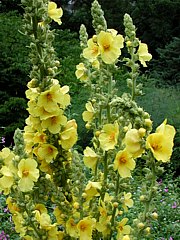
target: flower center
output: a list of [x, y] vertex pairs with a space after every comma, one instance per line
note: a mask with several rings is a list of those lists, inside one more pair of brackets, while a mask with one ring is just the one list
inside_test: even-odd
[[110, 44], [105, 44], [103, 45], [104, 51], [108, 51], [110, 47]]
[[85, 231], [87, 227], [86, 224], [81, 224], [80, 229], [83, 233]]
[[24, 177], [27, 177], [29, 175], [29, 171], [25, 169], [22, 173]]
[[161, 149], [163, 147], [161, 146], [156, 143], [155, 143], [151, 145], [153, 146], [152, 147], [154, 151], [157, 151]]
[[119, 159], [119, 162], [124, 164], [125, 163], [127, 162], [126, 158], [123, 156], [122, 155]]

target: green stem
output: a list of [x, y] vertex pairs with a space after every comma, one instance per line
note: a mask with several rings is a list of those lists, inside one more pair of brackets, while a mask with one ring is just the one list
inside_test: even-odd
[[[111, 229], [110, 238], [108, 239], [112, 240], [111, 239], [113, 233], [113, 230], [115, 218], [116, 209], [118, 208], [114, 207], [111, 220]], [[116, 187], [115, 192], [115, 198], [116, 198], [119, 192], [119, 184], [120, 176], [118, 172], [117, 175]]]

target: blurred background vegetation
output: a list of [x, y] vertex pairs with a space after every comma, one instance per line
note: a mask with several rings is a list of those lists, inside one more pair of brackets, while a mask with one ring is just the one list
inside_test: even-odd
[[[153, 55], [153, 60], [148, 64], [148, 68], [142, 71], [142, 76], [139, 80], [144, 86], [144, 91], [145, 95], [136, 100], [150, 114], [154, 123], [154, 128], [158, 126], [166, 117], [169, 123], [174, 125], [177, 131], [173, 156], [172, 159], [172, 170], [177, 174], [179, 166], [180, 144], [179, 124], [180, 120], [180, 75], [179, 71], [180, 61], [180, 0], [154, 0], [150, 1], [142, 0], [99, 0], [105, 13], [105, 16], [108, 23], [108, 28], [116, 28], [122, 35], [124, 30], [123, 23], [123, 17], [126, 12], [130, 14], [137, 28], [137, 36], [144, 42], [148, 44], [150, 53]], [[24, 121], [28, 114], [26, 110], [26, 101], [25, 96], [26, 84], [30, 80], [28, 75], [31, 67], [28, 58], [29, 51], [28, 47], [29, 41], [21, 32], [23, 23], [23, 10], [21, 6], [20, 0], [4, 0], [0, 2], [0, 63], [0, 139], [1, 149], [4, 145], [9, 146], [13, 143], [13, 136], [14, 132], [17, 127], [22, 129], [24, 125]], [[60, 83], [70, 85], [71, 102], [73, 102], [67, 112], [78, 121], [79, 137], [78, 146], [81, 150], [88, 144], [90, 137], [90, 133], [86, 134], [86, 130], [81, 115], [84, 110], [84, 105], [88, 98], [87, 91], [83, 86], [76, 78], [74, 73], [76, 64], [80, 62], [79, 30], [81, 23], [85, 24], [90, 38], [94, 34], [91, 21], [92, 21], [90, 12], [92, 0], [54, 0], [58, 6], [62, 7], [64, 12], [62, 20], [63, 24], [59, 26], [54, 22], [51, 27], [56, 30], [56, 40], [54, 44], [59, 58], [61, 62], [61, 72], [58, 77]], [[119, 91], [119, 96], [126, 88], [126, 75], [124, 70], [118, 70], [115, 77]], [[5, 137], [5, 143], [2, 141], [2, 137]]]

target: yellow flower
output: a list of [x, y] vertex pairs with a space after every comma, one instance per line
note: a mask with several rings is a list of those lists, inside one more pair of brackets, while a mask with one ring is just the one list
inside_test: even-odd
[[54, 85], [50, 88], [50, 89], [43, 92], [39, 95], [37, 105], [44, 108], [46, 112], [56, 112], [59, 107], [57, 103], [61, 103], [62, 101], [62, 93], [60, 89], [60, 85], [58, 84]]
[[70, 218], [66, 223], [66, 230], [67, 232], [71, 237], [78, 238], [78, 235], [77, 224], [75, 223], [73, 218]]
[[65, 215], [63, 215], [61, 210], [57, 207], [55, 207], [54, 212], [53, 212], [56, 218], [56, 220], [59, 225], [63, 225], [64, 226], [65, 225], [65, 221], [63, 217]]
[[60, 19], [62, 17], [63, 13], [63, 12], [62, 8], [57, 8], [57, 4], [53, 2], [49, 2], [48, 5], [48, 16], [60, 25], [62, 23]]
[[64, 232], [60, 231], [58, 231], [57, 226], [53, 225], [55, 226], [52, 225], [50, 229], [49, 231], [48, 229], [48, 236], [47, 240], [63, 240]]
[[41, 159], [39, 160], [43, 160], [43, 159], [48, 163], [49, 163], [54, 159], [55, 159], [58, 153], [58, 152], [57, 148], [50, 144], [43, 144], [38, 148], [37, 153], [37, 155], [35, 151], [34, 153]]
[[115, 149], [114, 148], [117, 143], [117, 141], [119, 133], [119, 127], [117, 123], [113, 124], [108, 124], [104, 125], [102, 130], [99, 136], [100, 145], [103, 150], [107, 151], [111, 149]]
[[11, 188], [14, 182], [13, 174], [10, 169], [6, 166], [4, 166], [0, 169], [0, 173], [3, 175], [0, 179], [0, 191], [2, 191], [3, 190], [5, 195], [9, 194]]
[[119, 240], [123, 239], [123, 235], [131, 234], [130, 233], [131, 228], [128, 224], [127, 226], [126, 224], [128, 220], [128, 218], [124, 218], [121, 220], [122, 221], [118, 223], [117, 230], [118, 231], [117, 235], [117, 239]]
[[5, 147], [6, 148], [3, 148], [0, 152], [0, 158], [2, 158], [5, 165], [8, 166], [10, 162], [11, 162], [14, 157], [15, 156], [13, 152], [10, 151], [10, 149]]
[[18, 175], [20, 178], [18, 185], [20, 189], [22, 192], [26, 192], [32, 190], [33, 186], [34, 186], [34, 182], [38, 182], [37, 181], [39, 177], [39, 170], [37, 168], [37, 163], [34, 159], [28, 158], [27, 159], [23, 159], [19, 162], [18, 167]]
[[34, 134], [33, 141], [35, 144], [38, 143], [46, 143], [47, 137], [47, 135], [45, 133], [41, 132], [37, 132]]
[[95, 112], [91, 102], [89, 102], [85, 104], [87, 111], [84, 111], [82, 115], [84, 121], [86, 121], [90, 123], [91, 122], [92, 122], [94, 115]]
[[146, 62], [146, 61], [150, 61], [152, 58], [152, 56], [149, 52], [148, 54], [148, 49], [147, 44], [139, 42], [139, 47], [137, 52], [138, 54], [139, 60], [144, 67], [147, 67]]
[[79, 237], [79, 239], [82, 240], [92, 240], [92, 232], [95, 226], [95, 219], [93, 219], [86, 217], [88, 218], [84, 218], [78, 222], [77, 227], [80, 239]]
[[166, 125], [167, 121], [166, 119], [156, 130], [156, 132], [151, 134], [147, 137], [146, 146], [147, 148], [151, 150], [156, 160], [166, 162], [170, 161], [170, 158], [172, 154], [173, 145], [174, 145], [173, 141], [175, 134], [175, 130], [173, 126], [167, 124]]
[[79, 63], [81, 64], [76, 65], [76, 69], [77, 69], [75, 73], [76, 77], [82, 81], [86, 81], [88, 79], [87, 70], [83, 63]]
[[125, 136], [125, 143], [127, 151], [132, 154], [133, 158], [136, 158], [141, 157], [141, 156], [144, 151], [144, 150], [141, 146], [142, 138], [140, 132], [136, 129], [132, 129], [128, 130]]
[[68, 121], [63, 131], [63, 132], [60, 133], [60, 137], [62, 139], [58, 142], [62, 145], [63, 148], [67, 150], [69, 149], [76, 143], [77, 139], [77, 125], [75, 120], [74, 119], [69, 121]]
[[15, 212], [19, 212], [20, 209], [19, 208], [15, 202], [12, 201], [14, 200], [10, 197], [9, 196], [6, 200], [6, 205], [7, 203], [8, 208], [12, 214], [17, 213]]
[[107, 197], [107, 192], [103, 203], [103, 201], [101, 201], [101, 204], [98, 209], [100, 214], [99, 220], [100, 221], [96, 223], [96, 229], [100, 232], [102, 233], [103, 237], [106, 237], [110, 232], [110, 228], [109, 223], [111, 219], [111, 215], [109, 216], [108, 217], [108, 212], [107, 208], [105, 204], [106, 201], [107, 202], [111, 201], [110, 196]]
[[84, 157], [83, 159], [86, 166], [94, 170], [97, 162], [98, 157], [96, 153], [89, 147], [86, 147], [85, 151], [84, 149]]
[[56, 226], [56, 224], [51, 224], [51, 219], [49, 215], [47, 214], [49, 213], [44, 213], [46, 212], [41, 213], [38, 211], [35, 212], [35, 217], [38, 222], [39, 222], [42, 229], [50, 230], [52, 227]]
[[114, 163], [114, 170], [118, 170], [119, 173], [122, 178], [131, 177], [131, 169], [132, 171], [135, 167], [135, 161], [133, 159], [131, 154], [125, 149], [123, 151], [119, 151], [116, 156]]
[[43, 119], [41, 125], [43, 129], [48, 129], [52, 134], [56, 134], [60, 132], [61, 128], [61, 126], [66, 124], [67, 120], [67, 119], [63, 114], [63, 110], [59, 109], [58, 108], [57, 114], [53, 116], [44, 120]]
[[100, 50], [102, 60], [107, 64], [113, 64], [121, 54], [121, 51], [120, 49], [121, 47], [122, 49], [124, 40], [122, 35], [115, 35], [118, 33], [112, 32], [114, 33], [101, 31], [98, 35], [97, 38], [97, 42], [99, 46], [99, 50]]
[[128, 210], [127, 206], [128, 208], [129, 206], [129, 208], [133, 206], [133, 200], [131, 199], [132, 195], [131, 193], [125, 193], [124, 191], [124, 196], [122, 200], [122, 206], [124, 209], [126, 213]]
[[99, 196], [99, 194], [98, 190], [102, 189], [100, 188], [102, 187], [100, 182], [95, 182], [89, 181], [87, 185], [86, 184], [85, 192], [87, 197], [86, 198], [87, 201], [94, 197], [95, 196]]
[[98, 58], [97, 57], [100, 53], [99, 48], [97, 44], [98, 43], [94, 41], [94, 38], [92, 38], [88, 40], [87, 45], [88, 47], [83, 50], [83, 57], [90, 60], [94, 59]]
[[22, 225], [24, 225], [24, 219], [22, 215], [20, 214], [22, 213], [16, 212], [17, 213], [13, 214], [12, 219], [15, 225], [15, 230], [18, 234], [19, 232], [21, 237], [25, 235], [26, 231], [26, 228]]

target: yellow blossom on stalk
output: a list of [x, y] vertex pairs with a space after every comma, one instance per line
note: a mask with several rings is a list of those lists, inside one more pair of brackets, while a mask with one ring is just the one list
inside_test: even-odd
[[142, 147], [142, 138], [140, 132], [136, 129], [132, 129], [128, 130], [125, 136], [125, 140], [124, 140], [126, 147], [127, 151], [132, 154], [133, 158], [136, 158], [141, 157], [141, 156], [144, 151], [144, 149]]
[[42, 144], [39, 148], [38, 146], [37, 152], [38, 153], [34, 152], [40, 159], [40, 160], [44, 160], [48, 163], [49, 163], [54, 159], [55, 159], [58, 153], [58, 152], [57, 148], [50, 144]]
[[14, 182], [14, 179], [12, 171], [6, 166], [2, 166], [1, 170], [0, 168], [0, 172], [3, 176], [0, 179], [0, 191], [4, 190], [3, 191], [5, 192], [2, 192], [6, 195], [9, 194], [11, 188]]
[[98, 69], [100, 69], [100, 62], [96, 59], [91, 61], [90, 61], [93, 68]]
[[124, 209], [126, 213], [128, 210], [127, 206], [128, 207], [131, 208], [133, 205], [133, 200], [131, 199], [132, 195], [129, 191], [129, 193], [125, 193], [124, 191], [124, 195], [122, 199], [122, 206]]
[[68, 121], [63, 131], [63, 132], [60, 133], [60, 139], [62, 139], [58, 142], [62, 145], [63, 148], [67, 150], [69, 149], [76, 143], [77, 139], [77, 125], [75, 120], [74, 119], [69, 121]]
[[94, 107], [93, 107], [91, 102], [87, 102], [85, 106], [86, 106], [87, 111], [84, 111], [82, 115], [84, 121], [86, 121], [90, 123], [92, 122], [94, 115], [95, 112]]
[[146, 143], [146, 147], [151, 150], [152, 153], [156, 160], [166, 162], [170, 161], [170, 158], [172, 154], [173, 144], [174, 146], [173, 140], [176, 132], [173, 126], [167, 124], [166, 125], [167, 121], [166, 119], [158, 128], [157, 126], [156, 132], [151, 134], [147, 137]]
[[101, 200], [101, 204], [98, 209], [100, 214], [99, 220], [100, 221], [96, 223], [96, 229], [100, 232], [102, 233], [103, 237], [106, 237], [110, 232], [110, 228], [109, 223], [111, 219], [112, 216], [110, 214], [108, 217], [108, 214], [107, 207], [106, 207], [104, 202], [102, 201]]
[[54, 216], [55, 215], [57, 223], [60, 225], [64, 225], [63, 226], [65, 225], [65, 221], [63, 217], [64, 216], [61, 210], [57, 207], [56, 206], [53, 212]]
[[148, 49], [147, 44], [139, 42], [139, 47], [137, 52], [139, 59], [139, 60], [144, 67], [147, 67], [146, 62], [146, 61], [150, 61], [152, 58], [152, 56], [149, 52], [148, 54]]
[[60, 85], [59, 84], [55, 84], [57, 85], [54, 85], [49, 89], [43, 92], [39, 95], [37, 104], [39, 107], [43, 107], [47, 112], [52, 112], [57, 111], [58, 107], [59, 108], [57, 103], [61, 103], [62, 99], [62, 94], [60, 89]]
[[78, 63], [80, 64], [76, 65], [76, 69], [77, 69], [75, 72], [76, 77], [82, 81], [84, 81], [88, 80], [88, 78], [87, 71], [88, 71], [84, 64], [85, 63]]
[[33, 141], [36, 145], [36, 143], [42, 144], [40, 143], [46, 143], [47, 137], [47, 135], [43, 132], [37, 132], [34, 134]]
[[26, 192], [32, 190], [33, 186], [34, 186], [34, 182], [38, 182], [37, 181], [39, 177], [39, 170], [37, 168], [37, 163], [34, 159], [30, 158], [26, 158], [28, 159], [23, 159], [19, 162], [18, 167], [18, 175], [20, 178], [18, 185], [20, 189], [22, 192]]
[[99, 136], [100, 145], [103, 150], [107, 151], [111, 149], [115, 149], [114, 148], [117, 143], [117, 141], [119, 133], [119, 127], [117, 122], [113, 124], [106, 124], [104, 125], [102, 130]]
[[133, 159], [131, 154], [125, 149], [123, 150], [118, 152], [116, 155], [114, 162], [114, 170], [118, 170], [119, 173], [122, 178], [131, 177], [131, 169], [132, 171], [135, 167], [135, 161]]
[[97, 163], [98, 157], [96, 153], [89, 147], [85, 147], [87, 148], [84, 150], [84, 158], [83, 158], [85, 165], [93, 170], [94, 170]]
[[60, 17], [61, 18], [63, 14], [63, 12], [62, 8], [57, 8], [57, 4], [53, 2], [49, 2], [48, 5], [48, 16], [60, 25], [62, 24]]
[[94, 228], [96, 223], [95, 219], [92, 219], [88, 217], [87, 217], [85, 218], [84, 218], [78, 222], [77, 227], [79, 235], [79, 240], [92, 240], [92, 232]]
[[71, 218], [66, 222], [66, 230], [69, 235], [74, 238], [78, 238], [78, 232], [77, 225], [74, 220], [75, 219]]
[[118, 34], [118, 35], [113, 32], [114, 33], [101, 31], [97, 36], [97, 43], [98, 43], [101, 56], [102, 60], [107, 64], [113, 64], [121, 54], [121, 52], [120, 48], [123, 48], [123, 44], [124, 40], [123, 36]]
[[41, 125], [43, 129], [48, 129], [52, 134], [56, 134], [60, 132], [61, 128], [61, 126], [65, 125], [67, 121], [67, 119], [63, 114], [63, 110], [59, 109], [58, 108], [57, 114], [53, 116], [44, 120], [43, 119]]
[[118, 240], [123, 239], [123, 235], [125, 235], [130, 234], [131, 228], [128, 224], [127, 226], [126, 224], [128, 220], [128, 218], [124, 218], [118, 223], [117, 228], [117, 238]]
[[64, 232], [60, 231], [58, 231], [57, 226], [51, 226], [50, 230], [48, 230], [48, 236], [47, 240], [63, 240]]
[[42, 229], [50, 230], [52, 227], [56, 226], [56, 224], [51, 224], [51, 219], [49, 215], [48, 214], [48, 213], [43, 212], [41, 215], [39, 211], [36, 211], [35, 213], [35, 217], [36, 219], [39, 223]]
[[18, 234], [19, 232], [21, 237], [25, 235], [26, 231], [26, 228], [22, 225], [24, 225], [24, 219], [21, 213], [17, 212], [16, 213], [12, 215], [12, 219], [15, 226], [15, 230]]
[[6, 203], [10, 212], [13, 214], [17, 212], [19, 212], [20, 209], [19, 208], [15, 202], [12, 201], [14, 200], [10, 197], [9, 196], [6, 200]]
[[11, 150], [10, 152], [10, 149], [5, 147], [6, 148], [3, 148], [0, 152], [0, 158], [2, 158], [5, 165], [8, 166], [9, 166], [10, 161], [11, 162], [15, 155], [14, 154]]
[[66, 86], [66, 85], [60, 88], [61, 101], [60, 99], [59, 103], [61, 108], [64, 109], [70, 104], [70, 95], [66, 93], [70, 92], [69, 91], [69, 86]]
[[95, 59], [96, 59], [99, 54], [100, 54], [99, 47], [100, 46], [98, 46], [96, 41], [93, 40], [96, 38], [92, 38], [88, 40], [87, 43], [87, 49], [86, 47], [83, 51], [83, 57], [90, 60]]
[[87, 185], [86, 184], [85, 192], [87, 197], [86, 198], [87, 201], [94, 197], [95, 196], [99, 196], [99, 194], [98, 190], [100, 190], [102, 186], [101, 187], [101, 182], [95, 182], [89, 181]]

